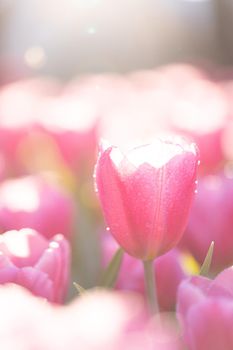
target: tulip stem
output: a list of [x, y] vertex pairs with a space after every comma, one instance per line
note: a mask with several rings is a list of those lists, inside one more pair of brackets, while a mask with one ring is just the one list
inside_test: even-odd
[[145, 261], [143, 262], [144, 266], [144, 270], [145, 284], [147, 295], [149, 307], [152, 314], [153, 315], [157, 314], [159, 312], [159, 308], [157, 298], [156, 288], [155, 275], [154, 266], [153, 261]]

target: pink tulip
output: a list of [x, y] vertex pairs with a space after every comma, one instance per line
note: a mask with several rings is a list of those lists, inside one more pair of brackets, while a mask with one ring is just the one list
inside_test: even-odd
[[[122, 348], [126, 350], [131, 341], [131, 337], [142, 337], [145, 333], [148, 320], [145, 314], [144, 306], [141, 300], [135, 295], [97, 290], [93, 292], [87, 293], [77, 300], [72, 303], [67, 309], [60, 309], [60, 316], [58, 312], [58, 326], [61, 330], [63, 339], [56, 339], [53, 345], [55, 349], [64, 350], [64, 343], [68, 349], [76, 349], [78, 343], [78, 348], [88, 350], [118, 350]], [[69, 329], [66, 329], [66, 324], [70, 324]], [[58, 332], [54, 329], [55, 335]]]
[[62, 233], [68, 238], [70, 238], [73, 232], [74, 212], [74, 204], [72, 200], [68, 195], [55, 185], [51, 184], [41, 177], [37, 176], [28, 176], [30, 177], [25, 177], [7, 180], [0, 185], [0, 231], [3, 232], [7, 230], [18, 229], [26, 227], [30, 227], [40, 232], [45, 236], [49, 238], [58, 233]]
[[97, 144], [97, 116], [96, 107], [92, 104], [88, 104], [84, 101], [80, 100], [79, 96], [63, 96], [63, 95], [58, 98], [52, 98], [45, 100], [41, 108], [41, 118], [38, 119], [38, 125], [40, 128], [42, 133], [50, 137], [56, 147], [59, 154], [64, 162], [74, 171], [79, 173], [85, 170], [88, 165], [93, 167]]
[[37, 130], [36, 121], [38, 116], [37, 114], [42, 101], [46, 96], [56, 94], [59, 88], [58, 84], [51, 79], [38, 79], [24, 80], [6, 85], [0, 92], [0, 149], [6, 160], [7, 169], [10, 174], [17, 175], [25, 173], [25, 146], [24, 144], [26, 140], [36, 134]]
[[170, 81], [167, 82], [167, 89], [171, 88], [168, 106], [169, 110], [168, 113], [170, 117], [170, 129], [192, 139], [198, 146], [200, 153], [200, 173], [212, 173], [221, 166], [225, 159], [222, 141], [225, 130], [228, 124], [229, 106], [225, 93], [221, 86], [202, 74], [190, 76], [185, 77], [181, 70], [174, 66], [173, 73], [171, 68], [165, 74]]
[[183, 324], [185, 340], [190, 350], [207, 350], [205, 349], [218, 350], [220, 349], [231, 350], [233, 347], [233, 269], [232, 267], [220, 273], [213, 281], [203, 277], [194, 277], [182, 283], [179, 290], [178, 297], [178, 311]]
[[215, 245], [213, 258], [211, 266], [212, 270], [219, 271], [233, 263], [233, 239], [232, 235], [233, 219], [233, 179], [228, 177], [222, 173], [215, 175], [211, 175], [201, 178], [198, 183], [198, 192], [192, 207], [186, 231], [182, 239], [181, 244], [184, 248], [188, 249], [191, 253], [197, 259], [199, 263], [203, 262], [211, 242], [214, 241]]
[[[69, 349], [74, 350], [78, 349], [87, 350], [139, 350], [143, 349], [150, 350], [181, 350], [181, 337], [176, 325], [170, 316], [161, 314], [162, 323], [160, 324], [157, 319], [150, 320], [146, 314], [145, 310], [145, 306], [142, 300], [138, 295], [131, 293], [125, 293], [113, 291], [96, 290], [91, 292], [86, 293], [80, 298], [75, 300], [67, 308], [57, 308], [56, 317], [53, 324], [53, 333], [50, 333], [50, 337], [51, 349], [62, 350]], [[65, 326], [69, 323], [69, 327]]]
[[122, 97], [128, 92], [131, 84], [127, 76], [119, 74], [103, 74], [84, 75], [80, 79], [80, 75], [69, 82], [64, 86], [64, 96], [74, 98], [82, 101], [87, 106], [89, 106], [89, 110], [96, 108], [100, 113], [101, 117], [105, 113], [109, 114], [114, 109], [118, 106], [120, 101], [122, 101]]
[[95, 172], [96, 184], [106, 221], [112, 234], [119, 244], [129, 255], [145, 260], [150, 260], [165, 253], [176, 245], [180, 239], [185, 228], [192, 199], [194, 194], [198, 159], [197, 151], [194, 144], [190, 144], [183, 140], [163, 141], [158, 138], [154, 143], [136, 148], [124, 155], [117, 147], [110, 147], [100, 153]]
[[9, 284], [0, 288], [0, 307], [2, 311], [0, 315], [0, 348], [6, 350], [67, 350], [120, 350], [140, 350], [144, 348], [148, 350], [181, 350], [180, 333], [177, 326], [169, 315], [161, 315], [162, 322], [160, 324], [157, 319], [151, 321], [147, 318], [142, 300], [133, 294], [97, 290], [86, 293], [81, 297], [76, 299], [67, 306], [53, 305], [35, 297], [19, 286]]
[[11, 282], [21, 285], [28, 289], [33, 293], [54, 302], [63, 302], [67, 290], [70, 258], [69, 245], [65, 238], [61, 235], [56, 235], [49, 241], [47, 240], [37, 232], [31, 229], [23, 229], [19, 231], [10, 231], [6, 232], [0, 236], [0, 284]]
[[[176, 302], [176, 295], [177, 289], [182, 280], [187, 276], [182, 268], [181, 257], [178, 251], [174, 249], [154, 261], [154, 270], [156, 281], [158, 300], [160, 306], [160, 310], [173, 310]], [[129, 290], [137, 292], [145, 296], [144, 275], [143, 266], [138, 259], [136, 259], [127, 254], [124, 254], [119, 274], [117, 279], [116, 288], [120, 290]], [[107, 266], [119, 246], [117, 244], [109, 234], [102, 237], [103, 259], [103, 265]]]

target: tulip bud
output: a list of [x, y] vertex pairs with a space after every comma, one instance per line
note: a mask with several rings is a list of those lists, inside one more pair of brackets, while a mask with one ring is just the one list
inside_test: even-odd
[[123, 155], [117, 147], [110, 147], [100, 153], [95, 170], [96, 186], [107, 224], [118, 243], [128, 254], [143, 260], [150, 260], [165, 253], [176, 245], [180, 239], [185, 228], [192, 199], [195, 191], [198, 156], [196, 146], [181, 139], [171, 141], [158, 139], [153, 143], [135, 148]]

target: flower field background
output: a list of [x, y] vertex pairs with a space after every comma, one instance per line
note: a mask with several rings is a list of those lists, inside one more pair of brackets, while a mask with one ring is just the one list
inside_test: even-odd
[[233, 73], [221, 67], [176, 64], [150, 70], [135, 71], [127, 74], [92, 74], [79, 76], [65, 83], [49, 77], [41, 76], [2, 83], [0, 89], [0, 324], [0, 349], [5, 350], [142, 350], [209, 350], [233, 350], [233, 234]]

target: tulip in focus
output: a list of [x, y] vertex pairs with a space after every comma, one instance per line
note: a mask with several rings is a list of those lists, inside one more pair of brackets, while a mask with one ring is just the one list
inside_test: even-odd
[[32, 228], [38, 231], [46, 237], [51, 238], [57, 233], [61, 233], [69, 239], [71, 238], [73, 232], [74, 214], [74, 204], [72, 198], [58, 187], [53, 184], [48, 182], [43, 178], [39, 176], [27, 176], [29, 177], [24, 177], [7, 180], [0, 185], [0, 232], [28, 227]]
[[157, 139], [154, 143], [135, 148], [124, 155], [117, 147], [109, 147], [101, 152], [95, 169], [96, 185], [107, 224], [112, 234], [118, 243], [128, 254], [145, 261], [152, 260], [173, 248], [181, 238], [185, 228], [196, 185], [196, 177], [198, 162], [198, 155], [196, 147], [182, 139], [174, 139], [173, 141]]
[[185, 340], [190, 350], [208, 350], [206, 349], [217, 350], [221, 349], [228, 350], [233, 350], [233, 344], [233, 267], [230, 267], [222, 272], [212, 281], [203, 277], [194, 277], [183, 282], [179, 288], [178, 299], [178, 310], [183, 326]]
[[18, 284], [28, 289], [34, 294], [47, 299], [52, 302], [60, 303], [64, 301], [68, 286], [68, 280], [70, 264], [70, 254], [69, 245], [65, 238], [61, 235], [54, 236], [51, 240], [47, 240], [37, 232], [31, 229], [23, 229], [19, 231], [10, 231], [6, 232], [0, 236], [0, 284], [11, 283]]

